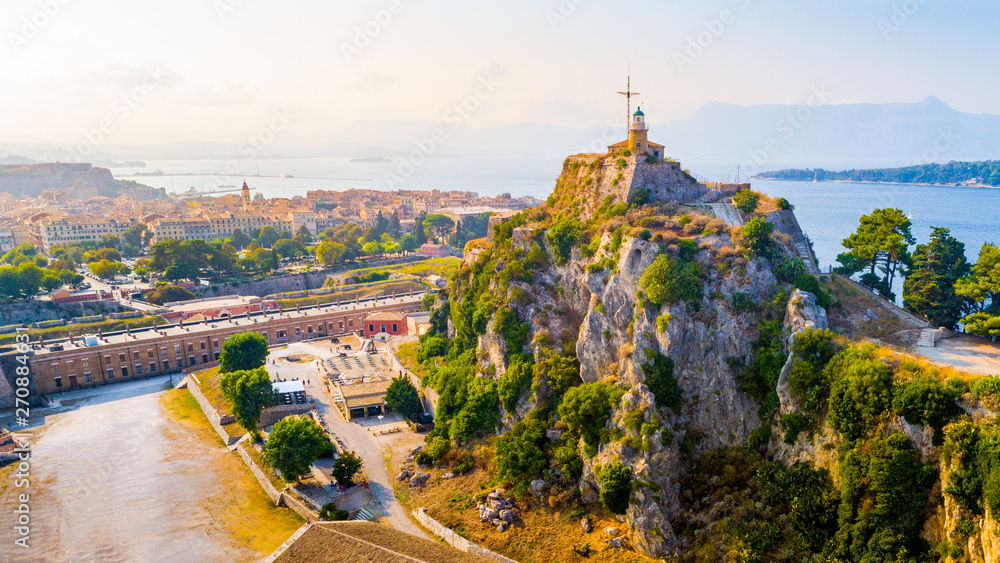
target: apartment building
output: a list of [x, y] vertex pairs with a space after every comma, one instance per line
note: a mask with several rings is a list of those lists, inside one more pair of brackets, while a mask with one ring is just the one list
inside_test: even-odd
[[109, 234], [121, 236], [135, 220], [118, 219], [98, 215], [83, 214], [63, 217], [49, 216], [41, 219], [38, 224], [41, 245], [48, 253], [54, 245], [61, 244], [65, 245], [77, 242], [98, 242], [102, 236]]

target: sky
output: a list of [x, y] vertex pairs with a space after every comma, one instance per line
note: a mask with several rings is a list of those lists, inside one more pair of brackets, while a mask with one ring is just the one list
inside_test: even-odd
[[633, 87], [651, 122], [682, 119], [713, 100], [745, 105], [804, 102], [812, 88], [825, 87], [837, 102], [915, 102], [934, 95], [959, 111], [1000, 114], [1000, 4], [992, 2], [925, 0], [806, 2], [799, 0], [703, 0], [696, 2], [637, 0], [508, 0], [488, 3], [435, 0], [322, 1], [316, 0], [175, 0], [155, 3], [130, 0], [6, 0], [0, 8], [0, 64], [5, 80], [0, 92], [0, 142], [76, 143], [89, 136], [114, 145], [201, 141], [234, 142], [268, 131], [288, 143], [339, 142], [357, 122], [458, 122], [470, 128], [529, 122], [571, 127], [601, 126], [625, 111], [622, 91], [630, 67]]

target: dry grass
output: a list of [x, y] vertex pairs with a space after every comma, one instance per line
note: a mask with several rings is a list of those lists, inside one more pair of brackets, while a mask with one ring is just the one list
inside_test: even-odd
[[[469, 540], [523, 563], [544, 563], [556, 561], [567, 563], [583, 562], [618, 563], [645, 563], [655, 561], [628, 549], [612, 549], [605, 544], [608, 537], [603, 531], [605, 527], [616, 527], [625, 532], [627, 527], [602, 508], [591, 508], [590, 518], [593, 525], [592, 533], [584, 534], [579, 517], [571, 516], [567, 510], [555, 509], [547, 504], [530, 497], [518, 501], [519, 519], [510, 530], [501, 534], [494, 527], [481, 522], [474, 497], [492, 490], [490, 483], [493, 474], [487, 469], [478, 466], [472, 473], [447, 480], [439, 479], [446, 468], [428, 470], [432, 476], [427, 486], [413, 489], [398, 483], [394, 485], [397, 498], [409, 510], [425, 506], [431, 516]], [[574, 547], [582, 548], [588, 542], [592, 553], [587, 558], [573, 552]], [[477, 457], [488, 452], [478, 451]]]
[[202, 476], [214, 484], [213, 494], [205, 498], [202, 508], [214, 516], [214, 520], [207, 531], [223, 534], [231, 538], [234, 544], [248, 548], [263, 556], [271, 553], [298, 529], [304, 521], [293, 511], [283, 507], [277, 507], [263, 491], [250, 470], [237, 454], [226, 451], [195, 399], [188, 390], [178, 389], [166, 392], [161, 396], [160, 403], [164, 416], [178, 426], [170, 435], [176, 454], [196, 457], [202, 461], [205, 469]]
[[943, 381], [957, 379], [969, 383], [984, 376], [982, 375], [963, 371], [950, 366], [944, 366], [933, 363], [924, 357], [903, 353], [893, 348], [882, 346], [877, 349], [875, 356], [898, 368], [903, 367], [896, 370], [896, 377], [908, 378], [910, 374], [917, 373]]
[[417, 348], [419, 343], [415, 342], [399, 345], [396, 350], [396, 354], [401, 363], [418, 377], [422, 380], [428, 375], [428, 369], [417, 361]]
[[200, 383], [200, 388], [204, 396], [220, 415], [231, 413], [231, 403], [224, 396], [221, 389], [220, 383], [222, 376], [219, 366], [194, 373]]
[[[858, 339], [870, 338], [879, 340], [891, 345], [905, 348], [914, 344], [921, 328], [915, 323], [902, 320], [884, 306], [880, 300], [838, 275], [821, 276], [821, 281], [825, 280], [824, 287], [830, 293], [832, 300], [836, 305], [829, 312], [830, 326], [848, 336]], [[867, 314], [868, 309], [875, 313], [879, 319], [872, 319]]]

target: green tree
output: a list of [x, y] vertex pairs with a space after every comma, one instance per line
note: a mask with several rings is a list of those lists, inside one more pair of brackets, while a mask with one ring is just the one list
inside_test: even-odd
[[356, 475], [363, 467], [363, 460], [352, 451], [346, 451], [338, 455], [331, 472], [336, 481], [346, 487], [354, 486], [354, 479]]
[[122, 236], [122, 241], [125, 243], [141, 249], [145, 246], [146, 240], [144, 235], [147, 229], [147, 224], [139, 222], [141, 223], [135, 223], [125, 230]]
[[981, 249], [978, 260], [967, 276], [956, 282], [955, 289], [957, 295], [967, 300], [967, 309], [968, 315], [961, 320], [967, 332], [995, 339], [1000, 338], [1000, 249], [995, 245], [987, 243]]
[[345, 245], [334, 240], [326, 240], [317, 246], [316, 252], [317, 260], [322, 264], [328, 266], [338, 263], [344, 255], [346, 250]]
[[573, 218], [566, 218], [558, 221], [552, 226], [546, 234], [546, 238], [551, 246], [552, 253], [558, 265], [565, 265], [571, 257], [572, 250], [578, 242], [581, 232], [581, 226], [578, 221]]
[[110, 234], [106, 234], [101, 236], [97, 244], [98, 248], [119, 248], [122, 243], [121, 239], [116, 235]]
[[246, 370], [254, 370], [265, 365], [268, 354], [268, 342], [265, 336], [256, 332], [244, 332], [229, 337], [224, 342], [220, 356], [220, 369], [222, 373]]
[[761, 195], [748, 189], [738, 191], [733, 197], [733, 200], [735, 207], [744, 213], [752, 213], [757, 209]]
[[412, 234], [406, 234], [399, 238], [399, 244], [403, 252], [413, 252], [419, 249], [419, 245], [417, 241], [417, 237]]
[[652, 357], [652, 362], [642, 366], [645, 378], [645, 383], [656, 399], [657, 405], [668, 408], [680, 415], [682, 404], [682, 392], [674, 376], [675, 363], [672, 358], [659, 354]]
[[834, 381], [829, 400], [829, 419], [831, 426], [849, 440], [856, 440], [862, 438], [868, 430], [874, 427], [882, 413], [888, 410], [891, 404], [893, 378], [891, 369], [885, 364], [872, 358], [872, 349], [868, 347], [848, 349], [834, 357], [827, 366], [829, 378]]
[[249, 432], [256, 431], [263, 409], [274, 404], [273, 385], [266, 370], [262, 367], [257, 369], [225, 372], [220, 381], [220, 387], [224, 395], [232, 404], [232, 414], [240, 425]]
[[907, 272], [903, 285], [903, 297], [904, 307], [913, 312], [928, 319], [933, 325], [955, 329], [968, 305], [966, 299], [955, 292], [956, 282], [970, 273], [970, 267], [965, 256], [965, 245], [950, 235], [949, 229], [933, 228], [929, 243], [925, 245], [918, 245], [913, 255], [912, 266]]
[[563, 422], [572, 432], [583, 437], [585, 443], [595, 452], [600, 439], [600, 433], [604, 428], [611, 414], [612, 406], [618, 403], [623, 393], [606, 382], [596, 382], [572, 388], [565, 392], [562, 402], [557, 409]]
[[420, 212], [415, 219], [415, 226], [413, 230], [413, 233], [416, 239], [416, 247], [418, 248], [427, 242], [427, 237], [423, 222], [428, 218], [426, 212]]
[[306, 244], [311, 244], [314, 240], [313, 235], [305, 225], [301, 225], [299, 229], [296, 232], [296, 237], [300, 237]]
[[196, 299], [195, 294], [180, 286], [163, 283], [158, 285], [154, 290], [145, 295], [147, 302], [157, 305], [163, 305], [167, 303], [178, 302]]
[[270, 225], [266, 225], [261, 229], [260, 234], [257, 238], [262, 247], [271, 248], [273, 244], [281, 238], [276, 229]]
[[331, 455], [333, 448], [323, 429], [311, 418], [304, 416], [296, 416], [282, 419], [275, 424], [263, 448], [262, 455], [264, 462], [277, 470], [285, 482], [297, 481], [300, 476], [307, 473], [312, 463], [321, 458]]
[[293, 239], [280, 239], [273, 244], [272, 249], [280, 258], [285, 259], [292, 258], [304, 252], [304, 247], [300, 242]]
[[104, 259], [97, 262], [93, 262], [88, 265], [89, 268], [92, 273], [99, 278], [112, 278], [118, 275], [124, 271], [124, 266], [119, 262], [114, 262]]
[[774, 244], [772, 237], [774, 225], [760, 217], [751, 217], [740, 230], [739, 241], [745, 252], [749, 257], [767, 257], [771, 256]]
[[[911, 233], [912, 222], [897, 208], [875, 209], [871, 214], [862, 216], [859, 221], [859, 229], [843, 241], [843, 246], [849, 251], [838, 256], [837, 260], [843, 265], [836, 270], [845, 275], [852, 275], [863, 270], [867, 270], [867, 274], [861, 278], [861, 282], [872, 289], [879, 291], [885, 297], [893, 299], [894, 295], [891, 290], [896, 274], [912, 262], [908, 247], [916, 242]], [[875, 272], [881, 271], [881, 276]]]
[[685, 262], [672, 258], [666, 254], [660, 254], [646, 270], [640, 279], [640, 287], [648, 299], [654, 304], [659, 305], [681, 301], [695, 303], [701, 300], [702, 295], [701, 268], [696, 262]]
[[436, 236], [443, 241], [452, 231], [455, 227], [455, 222], [450, 218], [441, 214], [434, 214], [427, 217], [422, 224], [438, 235]]
[[232, 245], [239, 250], [245, 249], [251, 243], [251, 237], [238, 228], [232, 232], [230, 239]]
[[541, 476], [548, 467], [548, 462], [545, 452], [548, 441], [545, 422], [534, 418], [530, 418], [516, 423], [510, 432], [495, 438], [494, 476], [502, 483], [517, 489], [524, 494], [530, 481]]
[[949, 386], [931, 377], [922, 376], [896, 386], [893, 404], [894, 409], [910, 423], [929, 426], [935, 430], [934, 442], [939, 446], [943, 437], [941, 431], [948, 422], [963, 411], [955, 402], [960, 396], [960, 390], [953, 386]]
[[422, 405], [416, 388], [408, 377], [402, 376], [394, 378], [387, 389], [385, 400], [390, 409], [408, 418], [412, 419], [423, 411]]
[[616, 459], [604, 467], [599, 474], [600, 492], [599, 498], [603, 506], [614, 514], [625, 514], [628, 508], [631, 491], [632, 469], [626, 466]]

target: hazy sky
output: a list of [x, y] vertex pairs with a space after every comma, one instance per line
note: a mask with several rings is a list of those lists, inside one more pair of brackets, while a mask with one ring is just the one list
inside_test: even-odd
[[[993, 2], [922, 0], [891, 1], [713, 0], [692, 1], [510, 0], [489, 3], [434, 0], [353, 1], [173, 0], [169, 2], [138, 2], [134, 0], [6, 0], [0, 8], [0, 62], [5, 80], [0, 92], [0, 140], [68, 143], [104, 124], [108, 143], [207, 141], [233, 142], [271, 126], [293, 141], [337, 141], [340, 127], [359, 120], [428, 121], [460, 120], [470, 128], [520, 122], [540, 122], [572, 127], [602, 125], [625, 110], [615, 91], [623, 90], [627, 64], [631, 61], [634, 85], [653, 121], [677, 120], [713, 99], [740, 104], [803, 103], [812, 87], [826, 86], [840, 102], [914, 102], [933, 94], [962, 112], [1000, 113], [1000, 5]], [[456, 112], [453, 105], [465, 102], [476, 111]]]

